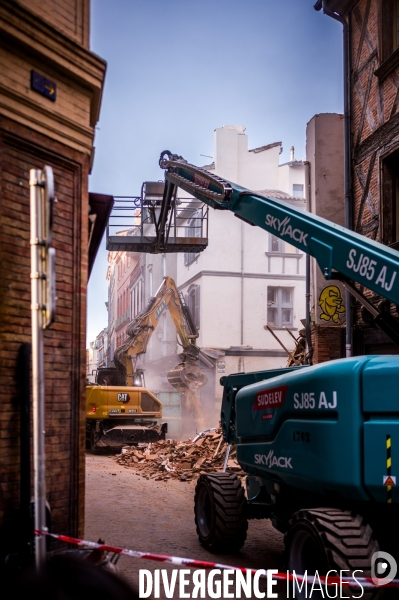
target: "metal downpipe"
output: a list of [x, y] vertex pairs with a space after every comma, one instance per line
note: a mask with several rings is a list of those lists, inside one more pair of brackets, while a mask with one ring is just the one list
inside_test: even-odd
[[[322, 5], [323, 13], [339, 22], [343, 25], [343, 63], [344, 85], [344, 188], [345, 192], [344, 201], [344, 209], [345, 227], [352, 230], [353, 226], [352, 203], [352, 180], [351, 157], [351, 116], [350, 93], [350, 39], [349, 26], [347, 20], [341, 15], [330, 10], [327, 6], [327, 0], [322, 0]], [[346, 323], [346, 357], [352, 356], [353, 352], [353, 322], [351, 305], [352, 299], [350, 292], [345, 289]]]
[[[305, 359], [305, 364], [312, 364], [313, 350], [311, 334], [310, 309], [310, 286], [311, 264], [310, 255], [306, 253], [306, 272], [305, 295], [305, 333], [307, 348], [307, 353]], [[310, 167], [310, 162], [305, 160], [305, 189], [306, 209], [311, 213], [311, 190]]]

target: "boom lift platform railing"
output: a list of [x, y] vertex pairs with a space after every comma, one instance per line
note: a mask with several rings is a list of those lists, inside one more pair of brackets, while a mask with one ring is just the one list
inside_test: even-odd
[[208, 207], [195, 198], [181, 198], [177, 196], [177, 188], [169, 183], [157, 182], [145, 182], [142, 187], [141, 196], [132, 197], [126, 196], [115, 196], [115, 203], [107, 225], [106, 248], [110, 251], [119, 251], [142, 252], [154, 254], [159, 253], [193, 252], [197, 253], [205, 249], [208, 244]]

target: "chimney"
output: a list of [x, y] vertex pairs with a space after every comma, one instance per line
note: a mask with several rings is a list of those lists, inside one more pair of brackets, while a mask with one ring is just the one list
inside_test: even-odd
[[294, 146], [291, 146], [290, 149], [290, 162], [294, 162], [295, 161], [294, 154]]

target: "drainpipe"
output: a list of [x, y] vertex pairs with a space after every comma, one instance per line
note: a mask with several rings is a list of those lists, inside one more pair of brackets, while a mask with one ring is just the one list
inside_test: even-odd
[[[344, 187], [345, 191], [344, 208], [345, 227], [349, 229], [353, 229], [352, 209], [352, 181], [351, 158], [351, 130], [350, 81], [350, 38], [349, 25], [346, 19], [341, 15], [330, 10], [327, 6], [327, 0], [318, 1], [314, 8], [317, 10], [323, 9], [323, 13], [332, 18], [340, 22], [343, 26], [343, 63], [344, 85]], [[351, 295], [348, 290], [345, 290], [346, 320], [346, 356], [351, 357], [353, 352], [352, 345], [353, 329], [352, 320]]]
[[153, 294], [153, 275], [152, 271], [153, 265], [151, 264], [147, 264], [147, 267], [149, 275], [149, 297], [152, 298]]
[[31, 493], [31, 472], [30, 463], [31, 459], [30, 444], [30, 413], [31, 407], [30, 396], [31, 392], [30, 379], [31, 349], [31, 345], [27, 343], [23, 343], [20, 347], [18, 357], [17, 370], [17, 375], [20, 388], [20, 499], [21, 551], [24, 561], [28, 560], [33, 549], [33, 543], [30, 519]]
[[[305, 360], [305, 364], [312, 364], [313, 349], [311, 335], [310, 308], [310, 276], [311, 266], [310, 255], [306, 253], [306, 273], [305, 296], [305, 313], [306, 317], [305, 329], [305, 333], [307, 348], [307, 352]], [[310, 161], [304, 161], [305, 169], [305, 191], [306, 209], [311, 213], [311, 190], [310, 167]]]
[[241, 320], [240, 327], [240, 344], [243, 345], [244, 343], [244, 223], [245, 222], [241, 221], [241, 317], [240, 322]]

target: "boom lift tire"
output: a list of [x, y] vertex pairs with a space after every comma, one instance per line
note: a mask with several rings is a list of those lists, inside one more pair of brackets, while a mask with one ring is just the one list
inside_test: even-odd
[[246, 513], [246, 499], [240, 479], [235, 474], [227, 473], [201, 474], [195, 487], [194, 508], [196, 529], [201, 545], [211, 551], [218, 551], [222, 550], [226, 552], [237, 551], [243, 546], [246, 538], [248, 525]]
[[[361, 516], [350, 511], [345, 511], [333, 508], [319, 508], [317, 509], [303, 509], [294, 514], [284, 539], [289, 572], [294, 571], [298, 574], [303, 574], [306, 570], [309, 576], [317, 570], [320, 575], [325, 574], [330, 570], [336, 570], [339, 577], [339, 570], [348, 570], [347, 577], [359, 568], [363, 573], [358, 573], [358, 577], [371, 577], [371, 559], [373, 554], [379, 550], [379, 546], [372, 536], [372, 530], [369, 525], [365, 524]], [[354, 597], [358, 596], [362, 589], [357, 584], [353, 588]], [[371, 593], [365, 590], [364, 599], [369, 598]], [[298, 598], [306, 598], [296, 590]], [[345, 588], [347, 594], [351, 592]]]

